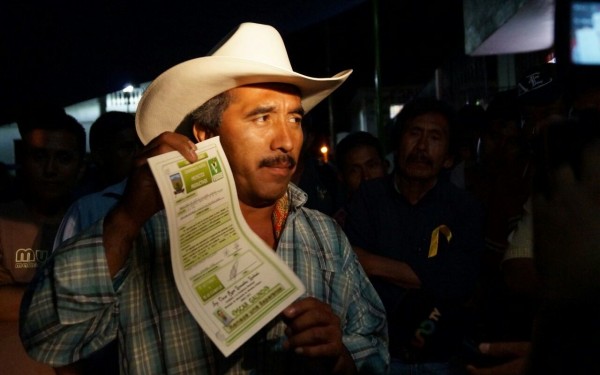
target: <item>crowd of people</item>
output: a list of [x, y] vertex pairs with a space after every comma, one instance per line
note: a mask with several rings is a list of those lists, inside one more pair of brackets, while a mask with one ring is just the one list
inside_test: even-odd
[[[552, 64], [542, 64], [524, 75], [514, 89], [497, 93], [486, 106], [466, 105], [458, 109], [437, 98], [412, 98], [389, 125], [389, 143], [383, 144], [376, 135], [363, 131], [351, 132], [338, 142], [329, 161], [313, 151], [314, 120], [306, 114], [347, 80], [350, 70], [325, 78], [312, 78], [293, 71], [279, 33], [269, 26], [245, 22], [230, 33], [209, 55], [180, 64], [161, 74], [145, 92], [135, 115], [108, 111], [95, 120], [89, 135], [90, 155], [85, 154], [86, 131], [62, 109], [38, 104], [19, 119], [18, 174], [3, 179], [0, 218], [0, 372], [4, 374], [205, 374], [307, 374], [420, 374], [475, 375], [586, 374], [600, 367], [593, 361], [600, 350], [600, 304], [596, 300], [600, 251], [596, 250], [600, 223], [600, 113], [592, 89], [568, 93]], [[233, 175], [242, 215], [252, 230], [294, 271], [307, 288], [305, 294], [230, 356], [224, 357], [204, 334], [178, 294], [169, 255], [169, 240], [164, 208], [146, 159], [172, 150], [178, 151], [191, 163], [197, 162], [196, 143], [218, 135]]]

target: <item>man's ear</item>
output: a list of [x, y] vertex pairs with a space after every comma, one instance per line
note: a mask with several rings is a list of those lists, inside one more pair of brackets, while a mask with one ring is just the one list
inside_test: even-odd
[[213, 130], [201, 124], [197, 123], [193, 125], [193, 133], [195, 137], [198, 142], [201, 142], [208, 139], [213, 137], [216, 135]]

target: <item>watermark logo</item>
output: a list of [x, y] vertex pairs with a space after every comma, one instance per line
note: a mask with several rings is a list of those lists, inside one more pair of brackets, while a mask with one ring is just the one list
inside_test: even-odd
[[21, 248], [16, 251], [15, 256], [15, 268], [36, 268], [38, 264], [42, 263], [48, 258], [49, 252], [48, 250], [35, 250], [35, 251], [30, 248]]

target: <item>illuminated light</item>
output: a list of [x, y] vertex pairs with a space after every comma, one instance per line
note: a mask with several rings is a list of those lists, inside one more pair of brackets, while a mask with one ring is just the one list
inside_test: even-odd
[[402, 109], [404, 105], [402, 104], [391, 104], [389, 108], [389, 113], [390, 119], [392, 119], [398, 115], [398, 114]]
[[320, 150], [323, 155], [323, 159], [325, 163], [328, 163], [328, 147], [324, 145], [320, 148]]
[[122, 91], [126, 93], [130, 93], [133, 92], [134, 88], [132, 85], [127, 85]]

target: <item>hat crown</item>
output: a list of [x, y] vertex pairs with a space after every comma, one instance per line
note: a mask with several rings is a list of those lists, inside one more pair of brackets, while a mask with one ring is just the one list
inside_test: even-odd
[[282, 37], [276, 29], [271, 26], [253, 23], [243, 23], [226, 37], [215, 47], [214, 52], [208, 55], [228, 57], [250, 60], [278, 67], [287, 70], [292, 71], [292, 69]]

